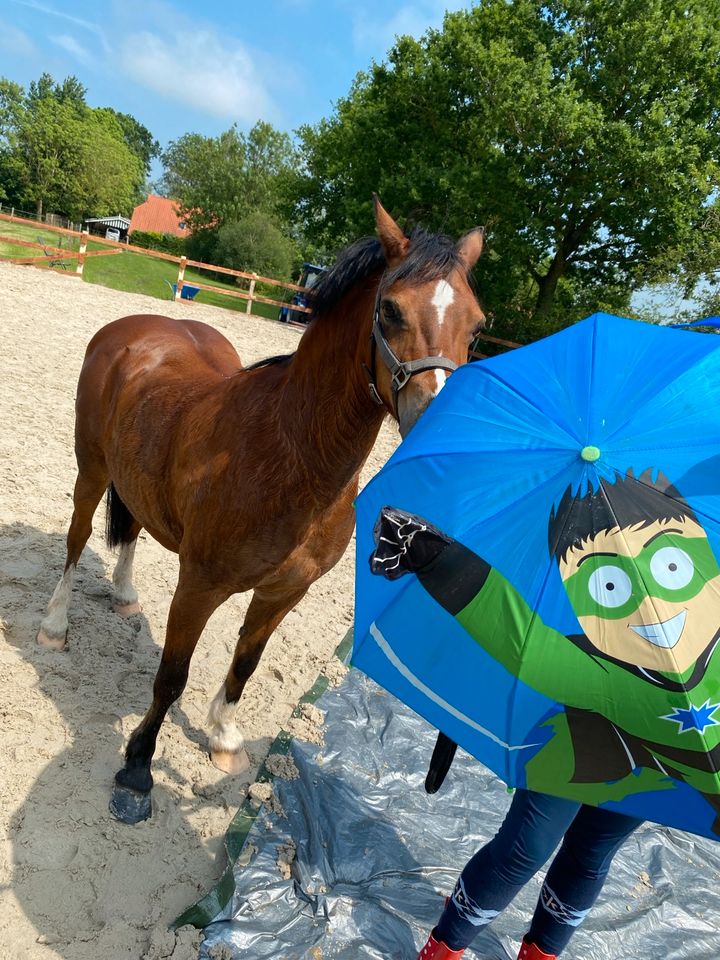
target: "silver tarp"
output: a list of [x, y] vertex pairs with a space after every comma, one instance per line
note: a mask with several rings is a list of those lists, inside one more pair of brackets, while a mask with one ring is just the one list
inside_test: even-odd
[[[326, 691], [316, 703], [326, 714], [323, 747], [293, 740], [290, 749], [301, 776], [291, 781], [275, 779], [275, 789], [285, 816], [261, 809], [234, 870], [235, 890], [227, 907], [206, 929], [201, 960], [228, 960], [235, 957], [284, 960], [414, 960], [466, 860], [496, 831], [511, 800], [504, 785], [475, 760], [460, 750], [441, 792], [428, 797], [422, 787], [436, 731], [357, 670], [351, 670], [340, 687]], [[716, 960], [720, 957], [720, 844], [647, 823], [630, 838], [617, 856], [600, 900], [563, 955], [563, 960]], [[492, 925], [481, 932], [465, 956], [487, 960], [514, 960], [543, 880], [539, 874]], [[290, 839], [297, 847], [290, 879], [283, 879], [277, 866]]]

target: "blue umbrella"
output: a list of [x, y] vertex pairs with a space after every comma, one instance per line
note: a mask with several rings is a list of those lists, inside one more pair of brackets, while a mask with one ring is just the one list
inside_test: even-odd
[[720, 328], [720, 316], [711, 316], [706, 318], [702, 318], [690, 322], [686, 322], [670, 324], [668, 326], [673, 329], [690, 329], [688, 330], [707, 328], [712, 328], [716, 329]]
[[357, 567], [354, 663], [493, 770], [507, 783], [606, 807], [716, 838], [720, 837], [720, 393], [720, 341], [599, 313], [538, 343], [457, 371], [382, 471], [367, 485], [357, 501]]

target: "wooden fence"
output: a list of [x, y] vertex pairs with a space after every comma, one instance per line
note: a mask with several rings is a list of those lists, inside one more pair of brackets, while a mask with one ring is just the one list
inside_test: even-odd
[[507, 349], [513, 349], [520, 348], [521, 344], [495, 337], [485, 333], [479, 333], [476, 337], [471, 345], [469, 354], [470, 360], [485, 359], [489, 356], [480, 350], [481, 344], [477, 341], [483, 341], [495, 344]]
[[[0, 234], [0, 241], [23, 247], [42, 249], [44, 255], [28, 257], [0, 256], [0, 260], [49, 268], [63, 266], [65, 260], [77, 260], [75, 276], [82, 276], [84, 263], [87, 258], [121, 253], [127, 251], [149, 256], [177, 264], [178, 268], [174, 299], [180, 301], [184, 285], [247, 301], [246, 313], [250, 314], [254, 302], [284, 307], [288, 305], [287, 301], [270, 298], [255, 293], [256, 283], [260, 282], [295, 292], [304, 292], [308, 289], [293, 283], [262, 276], [257, 274], [206, 263], [93, 235], [92, 242], [109, 247], [105, 250], [87, 251], [87, 244], [90, 237], [87, 231], [81, 232], [48, 224], [40, 224], [35, 221], [0, 212], [0, 220], [24, 225], [80, 239], [79, 251], [74, 251]], [[248, 290], [233, 290], [195, 281], [187, 282], [184, 276], [187, 266], [230, 276], [248, 281]], [[488, 342], [506, 349], [516, 349], [520, 344], [482, 333], [474, 340], [469, 353], [470, 359], [485, 359], [488, 355], [481, 351], [479, 341]], [[291, 310], [303, 313], [311, 313], [309, 308], [292, 304]]]
[[[246, 313], [250, 314], [254, 302], [284, 307], [288, 305], [288, 301], [271, 298], [256, 293], [255, 289], [258, 282], [295, 292], [303, 292], [307, 289], [293, 283], [193, 260], [171, 254], [101, 237], [48, 224], [40, 224], [35, 221], [0, 212], [0, 220], [80, 239], [79, 251], [72, 251], [39, 242], [35, 243], [8, 235], [0, 235], [0, 241], [19, 246], [42, 249], [44, 254], [31, 257], [0, 256], [0, 261], [32, 265], [45, 268], [64, 267], [63, 260], [77, 260], [75, 275], [82, 276], [84, 263], [87, 258], [127, 252], [136, 253], [177, 264], [177, 279], [175, 284], [174, 299], [181, 300], [184, 285], [247, 301]], [[224, 274], [248, 281], [248, 290], [232, 290], [207, 283], [185, 281], [185, 269], [189, 266], [211, 272]], [[108, 247], [107, 250], [87, 251], [87, 244], [90, 239], [95, 243]], [[309, 308], [292, 304], [292, 310], [303, 313], [310, 313]], [[185, 297], [185, 302], [193, 302]]]
[[43, 250], [43, 255], [39, 255], [23, 257], [9, 256], [0, 256], [0, 261], [29, 265], [50, 269], [58, 267], [66, 269], [65, 260], [77, 260], [76, 272], [72, 276], [82, 276], [85, 259], [89, 257], [103, 256], [121, 253], [121, 250], [87, 251], [87, 232], [80, 234], [81, 239], [79, 250], [75, 251], [40, 242], [33, 242], [9, 235], [0, 234], [0, 241], [17, 246]]

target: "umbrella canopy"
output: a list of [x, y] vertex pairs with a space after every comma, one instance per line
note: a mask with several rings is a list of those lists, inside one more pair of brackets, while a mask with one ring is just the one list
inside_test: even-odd
[[602, 806], [717, 838], [720, 834], [720, 383], [720, 341], [599, 313], [563, 331], [522, 349], [457, 370], [389, 462], [358, 497], [355, 664], [496, 772], [507, 783]]

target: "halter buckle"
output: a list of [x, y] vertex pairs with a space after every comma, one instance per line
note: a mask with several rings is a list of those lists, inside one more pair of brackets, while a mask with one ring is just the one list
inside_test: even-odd
[[407, 371], [404, 364], [398, 364], [395, 368], [391, 370], [391, 380], [393, 390], [397, 393], [406, 385], [413, 375]]

